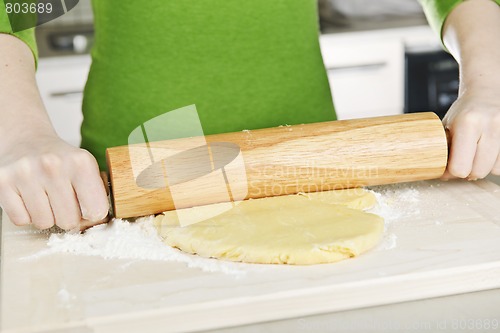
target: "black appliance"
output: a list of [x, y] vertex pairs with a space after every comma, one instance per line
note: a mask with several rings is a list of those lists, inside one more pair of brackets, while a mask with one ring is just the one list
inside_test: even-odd
[[405, 99], [404, 112], [408, 113], [426, 111], [433, 111], [442, 119], [449, 108], [456, 99], [458, 95], [459, 79], [459, 72], [458, 65], [454, 58], [447, 52], [440, 50], [429, 50], [425, 51], [407, 51], [405, 57]]

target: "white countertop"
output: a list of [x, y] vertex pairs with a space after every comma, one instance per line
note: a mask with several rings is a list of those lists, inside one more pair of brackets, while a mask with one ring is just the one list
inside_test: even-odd
[[[369, 332], [378, 333], [399, 332], [403, 331], [408, 332], [453, 332], [480, 331], [493, 332], [500, 331], [500, 289], [494, 289], [483, 291], [393, 304], [312, 316], [223, 329], [208, 332], [231, 333], [247, 333], [266, 332], [270, 333], [293, 332], [334, 332], [338, 333]], [[500, 176], [490, 175], [487, 179], [500, 185]], [[490, 325], [491, 329], [485, 329]]]
[[[120, 328], [147, 327], [151, 330], [166, 327], [153, 324], [162, 320], [178, 327], [194, 327], [198, 329], [255, 323], [235, 329], [216, 330], [222, 332], [280, 332], [285, 331], [390, 332], [402, 327], [409, 331], [434, 331], [442, 327], [455, 333], [462, 325], [478, 332], [480, 325], [494, 327], [500, 319], [500, 289], [408, 302], [402, 301], [498, 287], [499, 251], [489, 251], [497, 247], [498, 215], [480, 207], [496, 207], [499, 191], [495, 185], [483, 182], [465, 183], [449, 183], [431, 186], [434, 182], [418, 185], [428, 201], [444, 200], [433, 205], [433, 212], [424, 209], [418, 219], [398, 230], [398, 251], [375, 252], [343, 264], [303, 269], [287, 268], [260, 268], [250, 272], [249, 279], [237, 281], [230, 277], [186, 268], [180, 263], [165, 264], [143, 263], [139, 261], [107, 260], [60, 255], [42, 260], [19, 263], [17, 258], [44, 249], [44, 240], [29, 232], [19, 232], [10, 225], [3, 225], [2, 263], [2, 323], [9, 325], [7, 332], [31, 332], [34, 326], [41, 332], [72, 328], [84, 333], [86, 329], [108, 332], [118, 331], [115, 319], [122, 322]], [[428, 217], [445, 218], [451, 212], [450, 225], [427, 223]], [[319, 288], [341, 298], [344, 305], [328, 294], [307, 294]], [[397, 274], [384, 282], [378, 276], [382, 274]], [[476, 236], [482, 236], [484, 249], [478, 246]], [[440, 211], [439, 207], [449, 198], [449, 207]], [[428, 237], [428, 244], [422, 244], [422, 236]], [[398, 303], [396, 304], [367, 307], [374, 304]], [[464, 221], [451, 222], [458, 217], [465, 217]], [[459, 203], [471, 197], [467, 206]], [[325, 314], [330, 307], [335, 313]], [[374, 282], [365, 284], [365, 278]], [[233, 314], [240, 319], [228, 318]], [[482, 202], [492, 199], [486, 206]], [[357, 293], [361, 285], [363, 293]], [[288, 317], [293, 319], [275, 320]]]

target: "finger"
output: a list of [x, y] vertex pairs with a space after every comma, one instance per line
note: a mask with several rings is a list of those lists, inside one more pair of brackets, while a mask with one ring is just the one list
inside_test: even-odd
[[74, 229], [78, 227], [81, 217], [80, 208], [72, 186], [68, 180], [68, 182], [53, 180], [46, 187], [49, 200], [55, 220], [56, 225], [65, 230]]
[[83, 231], [94, 226], [106, 223], [108, 223], [110, 219], [110, 216], [108, 215], [103, 219], [99, 221], [95, 222], [86, 220], [81, 220], [80, 225], [80, 231]]
[[12, 191], [2, 191], [0, 197], [0, 201], [2, 208], [9, 218], [11, 222], [18, 226], [22, 226], [29, 225], [31, 221], [30, 217], [22, 199], [16, 191], [10, 190]]
[[478, 143], [476, 153], [474, 159], [472, 169], [469, 178], [472, 179], [481, 179], [487, 176], [492, 170], [495, 165], [497, 159], [500, 146], [498, 142], [490, 137], [486, 136], [482, 136]]
[[38, 229], [46, 229], [52, 227], [54, 224], [54, 218], [49, 202], [46, 192], [40, 187], [36, 186], [27, 187], [22, 185], [19, 188], [19, 192], [24, 202], [26, 208], [30, 216], [31, 223]]
[[458, 178], [454, 176], [447, 170], [449, 169], [447, 169], [444, 174], [439, 178], [442, 180], [446, 180], [444, 181], [449, 180], [455, 179]]
[[76, 171], [72, 180], [73, 187], [79, 202], [82, 219], [97, 222], [103, 220], [108, 214], [109, 207], [105, 188], [102, 180], [100, 176], [99, 169], [96, 161], [90, 154], [86, 153], [86, 155], [80, 155], [79, 167]]
[[56, 225], [63, 229], [68, 230], [77, 227], [80, 220], [80, 210], [77, 199], [70, 181], [63, 167], [63, 161], [58, 155], [47, 154], [41, 158], [41, 165], [44, 177], [42, 179], [44, 188], [49, 201]]
[[450, 149], [450, 154], [448, 166], [448, 171], [454, 176], [460, 178], [466, 178], [471, 172], [479, 138], [478, 134], [465, 128], [463, 129], [457, 129], [451, 133], [452, 137], [452, 141]]

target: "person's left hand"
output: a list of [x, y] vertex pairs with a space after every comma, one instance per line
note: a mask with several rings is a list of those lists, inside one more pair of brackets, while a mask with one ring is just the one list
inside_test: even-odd
[[442, 121], [450, 135], [450, 150], [447, 169], [441, 179], [462, 178], [472, 180], [484, 178], [490, 173], [500, 176], [500, 89], [496, 86], [479, 89], [463, 90]]

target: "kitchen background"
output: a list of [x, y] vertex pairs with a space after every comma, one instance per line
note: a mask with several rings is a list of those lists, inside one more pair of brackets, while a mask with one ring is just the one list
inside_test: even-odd
[[[418, 0], [318, 0], [321, 31], [320, 42], [339, 119], [347, 119], [432, 110], [442, 117], [456, 98], [458, 89], [458, 67], [454, 59], [444, 51], [437, 36], [428, 26]], [[92, 10], [90, 0], [81, 0], [75, 8], [63, 16], [36, 29], [40, 58], [37, 77], [40, 90], [50, 116], [60, 136], [73, 145], [79, 145], [80, 135], [82, 92], [90, 65], [89, 53], [93, 42]]]

